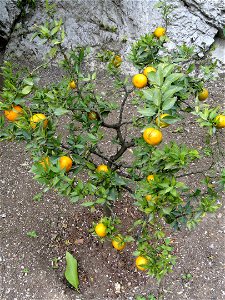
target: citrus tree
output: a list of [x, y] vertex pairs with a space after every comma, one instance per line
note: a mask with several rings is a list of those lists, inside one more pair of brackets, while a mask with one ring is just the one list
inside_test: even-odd
[[[166, 34], [169, 8], [161, 3], [161, 7], [164, 13], [165, 27], [157, 27], [153, 33], [147, 34], [134, 43], [128, 58], [138, 70], [132, 77], [124, 75], [121, 69], [122, 59], [119, 54], [108, 50], [98, 53], [97, 57], [106, 63], [107, 75], [114, 83], [114, 88], [121, 96], [120, 103], [109, 101], [96, 92], [96, 72], [87, 72], [84, 66], [86, 58], [90, 53], [90, 48], [80, 47], [68, 51], [62, 46], [65, 34], [62, 20], [53, 19], [53, 6], [47, 6], [48, 21], [35, 29], [35, 36], [48, 45], [49, 51], [44, 62], [33, 70], [25, 69], [14, 70], [11, 62], [5, 60], [2, 70], [4, 84], [1, 96], [0, 108], [3, 112], [0, 121], [0, 140], [25, 140], [33, 160], [32, 171], [36, 180], [45, 186], [44, 193], [52, 188], [61, 194], [67, 196], [74, 205], [80, 204], [90, 209], [94, 213], [96, 207], [103, 207], [104, 214], [97, 224], [90, 224], [93, 234], [102, 240], [111, 239], [113, 247], [119, 251], [123, 250], [127, 243], [135, 243], [137, 249], [134, 253], [137, 268], [160, 280], [166, 273], [171, 272], [176, 260], [171, 242], [172, 231], [186, 227], [191, 230], [209, 213], [215, 212], [218, 208], [225, 181], [225, 170], [220, 168], [219, 173], [217, 162], [224, 155], [220, 141], [225, 125], [225, 116], [220, 107], [212, 107], [207, 104], [208, 91], [205, 87], [206, 81], [212, 79], [216, 64], [209, 59], [202, 65], [193, 47], [189, 47], [185, 44], [170, 51], [164, 45], [169, 40]], [[186, 119], [191, 114], [202, 129], [202, 133], [206, 138], [206, 147], [204, 153], [172, 140], [164, 142], [164, 134], [169, 131], [170, 125]], [[114, 211], [119, 199], [124, 198], [124, 193], [129, 193], [133, 205], [139, 212], [139, 216], [127, 230], [127, 234], [122, 234], [119, 228], [123, 221], [115, 217]], [[65, 72], [62, 80], [45, 86], [39, 84], [38, 71], [49, 66], [54, 59]], [[191, 171], [188, 166], [194, 161], [196, 165], [204, 155], [213, 156], [212, 163], [202, 170]], [[183, 178], [193, 174], [201, 174], [204, 178], [195, 189], [187, 185]], [[69, 120], [64, 126], [68, 131], [67, 137], [62, 137], [58, 129], [61, 119], [65, 114]], [[124, 112], [129, 102], [134, 105], [135, 115], [128, 119]], [[117, 117], [116, 121], [110, 122], [112, 111]], [[114, 150], [106, 151], [110, 142]], [[133, 155], [128, 161], [126, 153]]]

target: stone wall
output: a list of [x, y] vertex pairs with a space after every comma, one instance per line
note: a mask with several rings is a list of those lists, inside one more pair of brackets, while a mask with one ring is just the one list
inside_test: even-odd
[[[154, 6], [157, 0], [67, 0], [63, 1], [53, 0], [57, 7], [56, 17], [63, 17], [67, 36], [63, 45], [67, 48], [79, 45], [89, 45], [99, 48], [107, 48], [123, 53], [129, 51], [129, 45], [142, 34], [150, 32], [156, 27], [164, 24], [163, 23], [159, 12]], [[180, 44], [184, 42], [196, 45], [200, 53], [203, 48], [208, 49], [214, 42], [218, 34], [225, 25], [225, 5], [224, 1], [196, 0], [169, 0], [174, 7], [172, 15], [172, 22], [169, 26], [167, 32], [172, 41], [171, 45]], [[28, 59], [34, 56], [39, 59], [43, 57], [46, 49], [37, 38], [32, 42], [30, 40], [32, 33], [33, 25], [42, 23], [46, 20], [46, 16], [44, 8], [44, 0], [37, 1], [37, 7], [35, 11], [29, 13], [24, 20], [15, 26], [15, 21], [20, 13], [16, 5], [16, 1], [0, 0], [1, 7], [2, 11], [0, 15], [0, 38], [5, 41], [9, 41], [6, 48], [7, 55], [12, 54], [18, 57], [25, 57]], [[225, 63], [225, 54], [223, 50], [219, 51], [221, 58]], [[220, 41], [224, 46], [224, 41]], [[127, 39], [127, 43], [123, 42]]]

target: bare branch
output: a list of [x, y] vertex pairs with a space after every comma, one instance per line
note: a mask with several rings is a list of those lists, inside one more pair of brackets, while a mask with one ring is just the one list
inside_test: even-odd
[[210, 165], [207, 169], [203, 170], [195, 171], [196, 172], [191, 172], [175, 176], [177, 177], [175, 178], [179, 178], [191, 175], [200, 174], [204, 174], [211, 169], [214, 164], [214, 160], [213, 159]]

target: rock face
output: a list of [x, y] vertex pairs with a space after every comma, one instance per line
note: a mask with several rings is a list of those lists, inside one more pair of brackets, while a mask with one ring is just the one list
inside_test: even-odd
[[[164, 25], [159, 11], [155, 8], [156, 0], [92, 0], [90, 5], [90, 0], [66, 0], [68, 1], [55, 0], [57, 11], [54, 17], [58, 18], [62, 17], [67, 35], [64, 43], [64, 47], [69, 48], [72, 46], [85, 45], [90, 45], [94, 47], [109, 49], [123, 53], [129, 50], [129, 45], [141, 35], [153, 31], [155, 27]], [[166, 3], [171, 3], [174, 7], [172, 15], [172, 21], [168, 28], [167, 32], [172, 41], [175, 45], [184, 43], [197, 45], [199, 52], [203, 48], [208, 48], [213, 43], [218, 30], [222, 29], [225, 23], [224, 16], [225, 6], [222, 1], [198, 0], [171, 0]], [[29, 56], [35, 55], [38, 59], [42, 58], [46, 50], [45, 46], [41, 45], [40, 41], [37, 37], [32, 43], [30, 40], [32, 33], [32, 28], [34, 24], [43, 24], [46, 19], [46, 15], [44, 7], [45, 0], [40, 0], [37, 4], [36, 11], [23, 22], [23, 26], [13, 32], [10, 42], [7, 47], [7, 55], [13, 52], [16, 57], [21, 57], [26, 56], [29, 60]], [[14, 1], [8, 1], [0, 0], [0, 2], [10, 2], [14, 3]], [[0, 21], [0, 29], [4, 22]]]
[[184, 1], [188, 7], [190, 12], [198, 16], [213, 27], [218, 28], [216, 29], [221, 30], [224, 28], [225, 24], [225, 1], [223, 0], [213, 0], [209, 1], [201, 0], [182, 0]]
[[20, 13], [20, 11], [17, 6], [17, 0], [0, 0], [0, 48], [4, 46], [7, 42], [10, 37], [12, 28], [16, 20]]

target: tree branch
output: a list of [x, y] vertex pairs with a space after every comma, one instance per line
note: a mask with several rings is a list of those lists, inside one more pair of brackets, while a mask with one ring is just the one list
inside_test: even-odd
[[186, 174], [177, 175], [176, 178], [179, 178], [191, 175], [199, 174], [203, 174], [207, 172], [207, 171], [211, 169], [214, 164], [214, 160], [213, 159], [210, 165], [207, 169], [193, 172], [185, 173]]
[[124, 143], [116, 154], [110, 157], [110, 160], [114, 162], [115, 161], [120, 157], [122, 156], [125, 151], [129, 148], [134, 146], [135, 144], [133, 140], [132, 141], [125, 143]]

